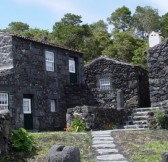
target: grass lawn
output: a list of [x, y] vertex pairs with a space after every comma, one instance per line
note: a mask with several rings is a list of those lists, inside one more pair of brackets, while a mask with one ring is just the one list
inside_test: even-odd
[[[144, 131], [122, 131], [112, 132], [112, 135], [114, 138], [118, 148], [129, 160], [130, 158], [130, 162], [160, 162], [161, 160], [161, 154], [166, 151], [168, 151], [168, 130], [146, 130]], [[56, 144], [68, 146], [75, 146], [79, 147], [81, 155], [81, 162], [96, 162], [95, 157], [95, 153], [92, 147], [92, 138], [90, 132], [84, 133], [57, 132], [44, 132], [42, 133], [31, 133], [31, 134], [34, 138], [36, 145], [37, 149], [36, 153], [30, 156], [31, 155], [16, 154], [12, 154], [7, 158], [6, 159], [0, 158], [0, 162], [42, 162], [45, 158], [47, 154], [49, 148]]]
[[115, 140], [115, 142], [118, 146], [119, 150], [132, 162], [160, 162], [161, 160], [161, 156], [163, 152], [168, 151], [168, 130], [146, 130], [144, 131], [129, 131], [115, 132], [111, 133]]
[[29, 154], [26, 159], [26, 155], [15, 155], [15, 158], [13, 154], [11, 157], [8, 157], [9, 160], [0, 158], [0, 162], [42, 162], [45, 158], [48, 152], [48, 149], [52, 147], [55, 144], [63, 145], [68, 146], [75, 146], [79, 147], [80, 151], [81, 158], [81, 162], [96, 162], [94, 152], [92, 148], [92, 141], [91, 134], [89, 133], [79, 133], [61, 132], [45, 132], [41, 133], [31, 133], [35, 141], [35, 144], [37, 148], [37, 150], [35, 154], [30, 156]]

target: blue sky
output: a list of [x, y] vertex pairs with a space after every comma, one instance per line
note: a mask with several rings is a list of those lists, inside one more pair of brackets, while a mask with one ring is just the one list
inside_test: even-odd
[[150, 6], [155, 9], [158, 9], [160, 16], [168, 12], [168, 4], [167, 0], [2, 0], [0, 6], [0, 29], [6, 28], [10, 22], [15, 21], [20, 21], [29, 24], [33, 28], [38, 28], [42, 29], [51, 30], [54, 23], [58, 21], [67, 13], [71, 13], [81, 15], [84, 23], [92, 23], [102, 19], [104, 20], [108, 17], [118, 8], [124, 5], [130, 9], [134, 13], [136, 6]]

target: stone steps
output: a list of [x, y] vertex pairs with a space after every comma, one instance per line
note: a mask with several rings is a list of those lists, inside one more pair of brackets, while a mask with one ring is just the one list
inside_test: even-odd
[[119, 152], [115, 144], [114, 143], [114, 139], [111, 135], [111, 131], [93, 131], [92, 134], [93, 139], [92, 140], [93, 145], [92, 145], [96, 152], [96, 158], [97, 162], [128, 162], [126, 158], [121, 154]]
[[147, 121], [148, 116], [147, 115], [149, 111], [150, 113], [150, 111], [158, 109], [160, 107], [151, 107], [147, 108], [135, 108], [133, 111], [132, 116], [129, 116], [128, 119], [133, 121], [128, 121], [125, 127], [124, 125], [125, 130], [126, 129], [146, 129], [148, 128]]

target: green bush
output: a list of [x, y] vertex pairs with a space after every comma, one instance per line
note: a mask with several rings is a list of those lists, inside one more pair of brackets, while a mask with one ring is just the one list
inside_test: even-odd
[[87, 127], [86, 128], [86, 123], [79, 118], [80, 117], [76, 117], [72, 122], [71, 127], [72, 125], [73, 130], [75, 130], [77, 132], [85, 131]]
[[21, 128], [17, 130], [12, 130], [11, 135], [11, 146], [14, 151], [23, 152], [27, 152], [29, 153], [34, 151], [35, 149], [34, 144], [33, 146], [34, 142], [34, 141], [31, 135], [29, 135], [29, 133], [23, 128]]
[[158, 125], [162, 127], [164, 125], [165, 121], [165, 112], [160, 110], [155, 110], [154, 113], [155, 118], [157, 125]]

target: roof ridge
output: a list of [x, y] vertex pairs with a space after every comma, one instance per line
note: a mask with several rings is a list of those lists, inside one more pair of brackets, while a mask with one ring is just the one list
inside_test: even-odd
[[40, 41], [34, 38], [33, 38], [26, 36], [21, 35], [16, 33], [8, 32], [0, 32], [1, 33], [5, 33], [11, 36], [13, 36], [28, 40], [39, 43], [51, 46], [56, 47], [58, 48], [67, 50], [75, 52], [83, 55], [83, 53], [79, 51], [65, 47], [57, 45], [53, 43], [46, 41]]

